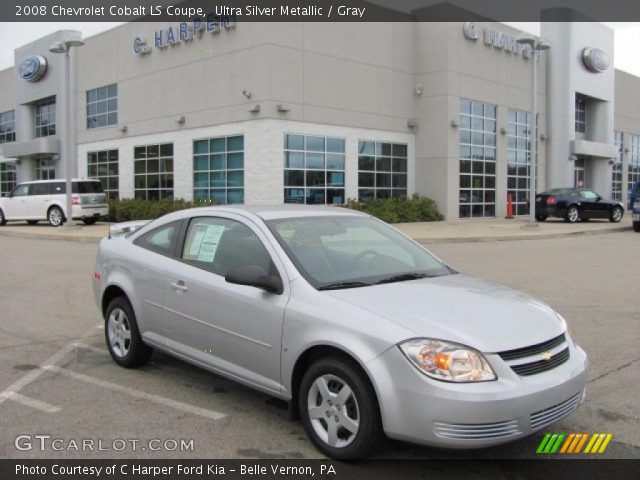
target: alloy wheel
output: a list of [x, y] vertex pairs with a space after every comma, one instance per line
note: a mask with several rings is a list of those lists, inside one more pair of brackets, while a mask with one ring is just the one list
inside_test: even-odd
[[572, 224], [573, 223], [577, 221], [579, 217], [579, 213], [577, 208], [573, 207], [572, 206], [569, 210], [568, 215], [569, 220]]
[[621, 220], [622, 216], [622, 210], [619, 208], [614, 208], [612, 217], [614, 222], [618, 222]]
[[57, 208], [52, 208], [49, 213], [49, 221], [52, 225], [57, 226], [61, 224], [62, 222], [62, 212]]
[[335, 375], [325, 374], [316, 379], [309, 390], [307, 401], [308, 413], [311, 424], [318, 437], [325, 443], [334, 448], [343, 448], [351, 444], [356, 437], [359, 429], [360, 417], [358, 402], [351, 387], [343, 380]]
[[108, 325], [108, 334], [110, 345], [113, 351], [117, 356], [122, 358], [126, 356], [129, 351], [131, 344], [131, 328], [126, 314], [121, 308], [116, 308], [109, 314]]

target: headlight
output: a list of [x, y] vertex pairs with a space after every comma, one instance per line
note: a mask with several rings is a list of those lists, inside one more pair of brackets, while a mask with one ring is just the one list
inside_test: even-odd
[[458, 382], [476, 382], [497, 380], [497, 377], [489, 364], [480, 352], [465, 346], [434, 339], [413, 339], [399, 344], [400, 349], [407, 357], [421, 372], [430, 377], [441, 381]]

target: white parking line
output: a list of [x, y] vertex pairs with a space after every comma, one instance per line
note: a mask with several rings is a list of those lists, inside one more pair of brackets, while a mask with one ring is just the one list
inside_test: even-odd
[[[12, 384], [0, 393], [0, 404], [10, 398], [10, 394], [17, 393], [25, 387], [40, 377], [44, 372], [42, 368], [32, 370]], [[55, 364], [74, 349], [73, 343], [69, 343], [62, 348], [57, 352], [44, 361], [41, 365]]]
[[126, 387], [110, 382], [79, 373], [53, 365], [43, 365], [42, 369], [59, 373], [66, 376], [134, 397], [190, 413], [208, 418], [214, 420], [218, 420], [224, 418], [225, 414], [187, 404], [164, 397], [139, 391], [130, 387]]
[[3, 392], [1, 395], [2, 397], [16, 402], [48, 413], [53, 413], [57, 412], [61, 410], [61, 408], [36, 399], [31, 398], [20, 394], [15, 392]]
[[108, 356], [108, 350], [105, 348], [101, 348], [90, 345], [80, 342], [76, 342], [73, 344], [74, 348], [86, 350], [91, 351], [95, 353], [102, 354], [107, 354]]

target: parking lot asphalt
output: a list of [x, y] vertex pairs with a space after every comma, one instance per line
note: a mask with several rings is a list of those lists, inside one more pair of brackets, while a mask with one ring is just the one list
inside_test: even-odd
[[[301, 424], [288, 419], [286, 404], [162, 354], [155, 354], [148, 366], [130, 371], [113, 364], [104, 345], [102, 319], [94, 304], [91, 283], [96, 244], [0, 237], [0, 457], [5, 458], [307, 458], [321, 457], [307, 439]], [[637, 401], [637, 387], [640, 382], [640, 296], [637, 288], [639, 235], [631, 231], [591, 236], [484, 243], [440, 243], [429, 248], [454, 268], [516, 288], [546, 301], [568, 319], [574, 337], [590, 356], [590, 379], [585, 403], [577, 412], [547, 429], [556, 432], [611, 432], [614, 438], [601, 458], [640, 458], [640, 405]], [[378, 458], [532, 458], [544, 432], [500, 447], [473, 451], [445, 451], [389, 441]], [[85, 440], [94, 441], [94, 451], [78, 451], [72, 446]], [[31, 435], [31, 450], [23, 438], [20, 451], [14, 445], [18, 435]], [[43, 439], [46, 448], [41, 451], [38, 433], [52, 437]], [[63, 439], [55, 445], [63, 450], [51, 450], [53, 438]], [[118, 439], [128, 440], [123, 450]], [[151, 450], [164, 446], [170, 449]]]

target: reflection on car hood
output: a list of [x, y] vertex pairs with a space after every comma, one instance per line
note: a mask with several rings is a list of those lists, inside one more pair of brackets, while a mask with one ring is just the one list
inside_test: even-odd
[[445, 276], [393, 283], [367, 287], [322, 292], [349, 303], [382, 316], [415, 332], [417, 337], [429, 337], [452, 341], [471, 346], [483, 352], [498, 352], [527, 346], [543, 342], [561, 334], [564, 328], [551, 308], [543, 303], [518, 291], [463, 274]]

